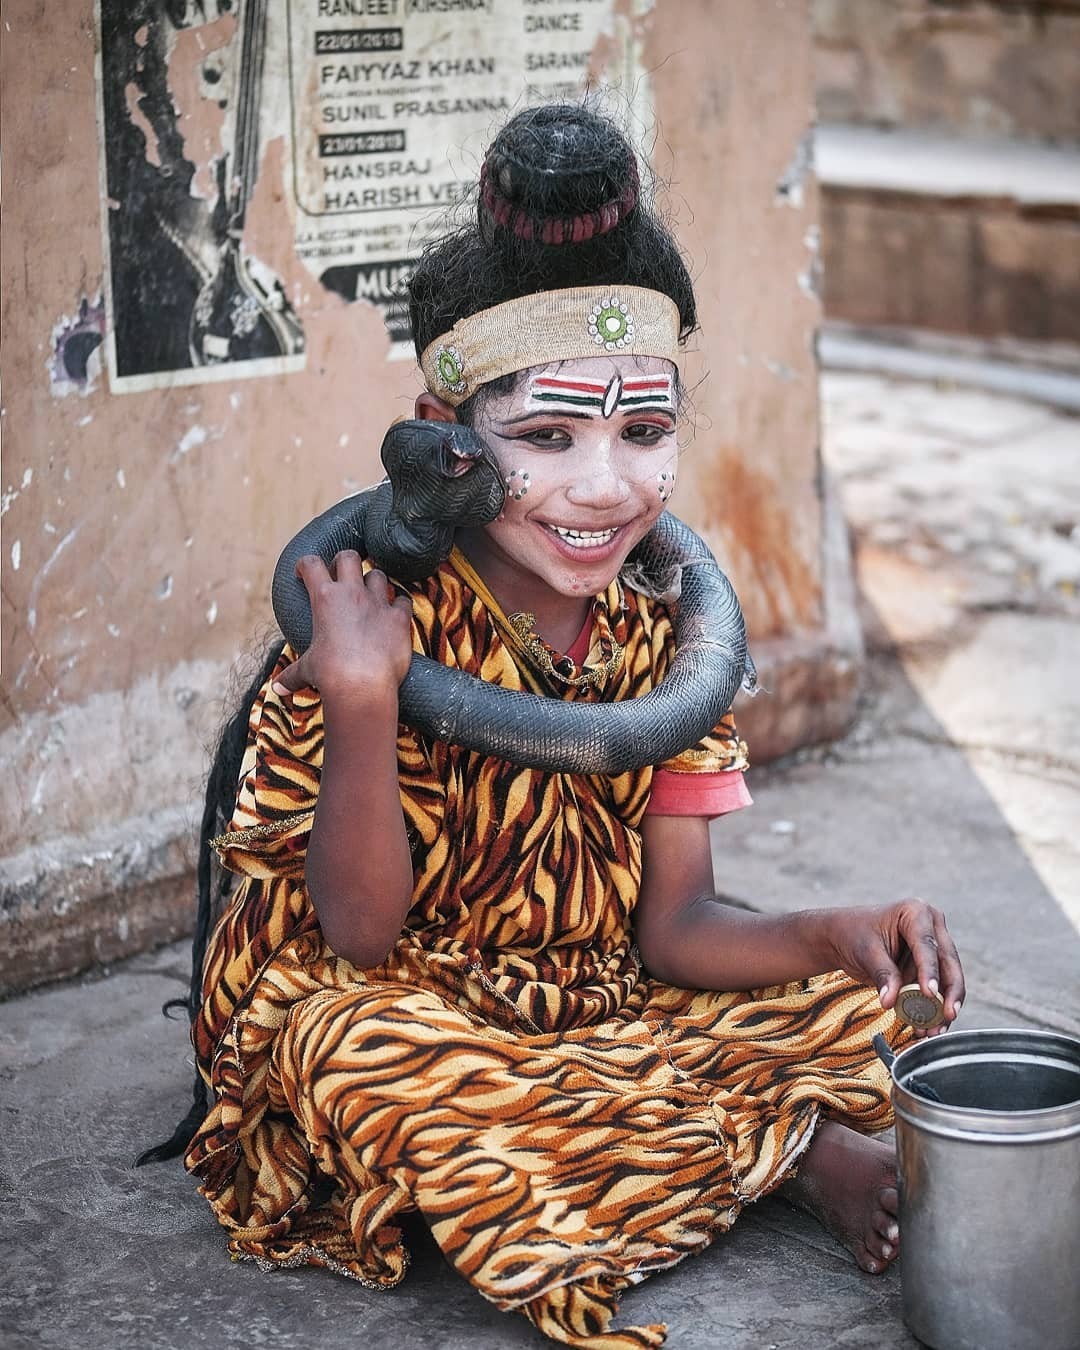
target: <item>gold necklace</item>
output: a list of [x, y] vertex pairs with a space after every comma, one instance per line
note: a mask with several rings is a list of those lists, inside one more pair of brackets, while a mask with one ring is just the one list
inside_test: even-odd
[[601, 631], [601, 649], [605, 656], [603, 663], [591, 666], [582, 665], [580, 675], [573, 675], [574, 663], [568, 656], [560, 653], [535, 633], [535, 615], [527, 612], [518, 612], [507, 616], [507, 620], [517, 635], [525, 652], [539, 669], [559, 683], [582, 690], [592, 687], [601, 691], [610, 677], [620, 669], [624, 658], [624, 648], [609, 631]]
[[[594, 599], [592, 613], [600, 632], [600, 646], [605, 660], [600, 664], [582, 667], [581, 675], [572, 675], [575, 666], [571, 659], [544, 642], [535, 632], [535, 615], [524, 611], [509, 615], [505, 614], [465, 555], [455, 545], [448, 559], [451, 565], [489, 611], [504, 639], [532, 664], [534, 670], [566, 686], [581, 689], [592, 687], [602, 690], [607, 680], [620, 670], [624, 657], [624, 647], [615, 637], [612, 618], [607, 601], [608, 592]], [[620, 583], [616, 579], [614, 583], [618, 624], [625, 623], [626, 605]]]

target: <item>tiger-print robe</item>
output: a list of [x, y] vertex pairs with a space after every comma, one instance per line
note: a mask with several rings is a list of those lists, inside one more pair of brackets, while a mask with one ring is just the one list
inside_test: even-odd
[[[230, 1251], [266, 1266], [321, 1264], [377, 1289], [397, 1284], [408, 1264], [395, 1216], [418, 1208], [448, 1259], [482, 1294], [503, 1309], [518, 1309], [546, 1334], [570, 1345], [618, 1350], [662, 1344], [663, 1326], [608, 1330], [622, 1290], [704, 1246], [733, 1223], [742, 1205], [776, 1188], [804, 1148], [822, 1111], [869, 1132], [890, 1124], [886, 1076], [869, 1042], [888, 1023], [873, 994], [839, 974], [746, 994], [692, 992], [662, 985], [643, 971], [633, 943], [632, 916], [641, 874], [640, 822], [648, 801], [652, 769], [606, 778], [553, 774], [516, 767], [399, 729], [400, 796], [414, 861], [415, 897], [399, 942], [381, 965], [361, 972], [325, 945], [303, 882], [305, 849], [317, 795], [322, 746], [321, 705], [311, 689], [280, 698], [267, 683], [251, 711], [249, 743], [234, 820], [217, 845], [224, 864], [244, 876], [211, 940], [193, 1039], [214, 1104], [185, 1158], [229, 1236]], [[616, 584], [595, 605], [594, 667], [616, 641], [625, 649], [621, 668], [588, 694], [548, 682], [459, 554], [412, 589], [414, 648], [501, 685], [578, 698], [620, 699], [647, 691], [663, 673], [673, 649], [664, 607]], [[743, 767], [745, 750], [728, 717], [707, 740], [669, 767], [679, 771]]]

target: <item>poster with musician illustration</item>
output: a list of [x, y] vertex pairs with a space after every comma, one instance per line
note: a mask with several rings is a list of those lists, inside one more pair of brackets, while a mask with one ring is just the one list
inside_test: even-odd
[[274, 129], [261, 114], [275, 83], [267, 68], [270, 0], [98, 0], [101, 166], [105, 204], [107, 348], [111, 390], [120, 392], [299, 369], [304, 362], [304, 328], [294, 298], [253, 234], [251, 205], [258, 189], [264, 148]]
[[117, 392], [299, 370], [305, 359], [304, 307], [313, 282], [351, 301], [374, 303], [383, 314], [394, 354], [411, 355], [404, 285], [425, 242], [453, 224], [453, 212], [476, 177], [481, 150], [507, 115], [527, 103], [577, 96], [602, 84], [614, 88], [632, 132], [645, 133], [653, 121], [638, 37], [644, 0], [615, 5], [612, 0], [97, 0], [102, 183], [105, 202], [107, 348], [111, 388]]

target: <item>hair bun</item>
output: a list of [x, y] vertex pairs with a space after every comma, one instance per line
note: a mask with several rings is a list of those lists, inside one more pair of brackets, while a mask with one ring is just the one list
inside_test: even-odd
[[546, 105], [519, 113], [503, 128], [490, 147], [481, 169], [479, 211], [499, 227], [520, 238], [551, 245], [581, 243], [612, 230], [636, 208], [640, 192], [636, 156], [628, 141], [614, 125], [577, 104]]
[[[600, 287], [640, 287], [667, 295], [679, 309], [681, 339], [698, 325], [692, 282], [672, 232], [653, 209], [647, 192], [639, 189], [639, 161], [628, 137], [611, 119], [577, 102], [527, 108], [513, 117], [495, 137], [482, 165], [475, 215], [427, 244], [409, 279], [409, 310], [417, 356], [463, 318], [523, 296], [590, 285]], [[458, 409], [461, 417], [470, 416], [467, 399]]]

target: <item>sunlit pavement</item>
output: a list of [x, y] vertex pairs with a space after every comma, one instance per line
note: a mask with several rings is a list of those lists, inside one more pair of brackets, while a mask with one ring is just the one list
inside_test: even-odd
[[757, 807], [714, 826], [718, 884], [732, 897], [765, 909], [791, 909], [810, 904], [854, 904], [918, 895], [943, 907], [966, 963], [969, 990], [963, 1025], [1041, 1025], [1080, 1035], [1080, 586], [1080, 419], [1019, 398], [866, 374], [828, 373], [823, 378], [823, 440], [826, 465], [837, 478], [851, 532], [868, 655], [859, 718], [845, 739], [750, 775]]
[[993, 799], [1044, 883], [1080, 932], [1080, 614], [1080, 418], [1013, 398], [862, 376], [831, 374], [824, 379], [825, 457], [841, 481], [845, 509], [856, 539], [859, 584], [871, 613], [864, 624], [875, 641], [877, 625], [899, 650], [903, 670]]

